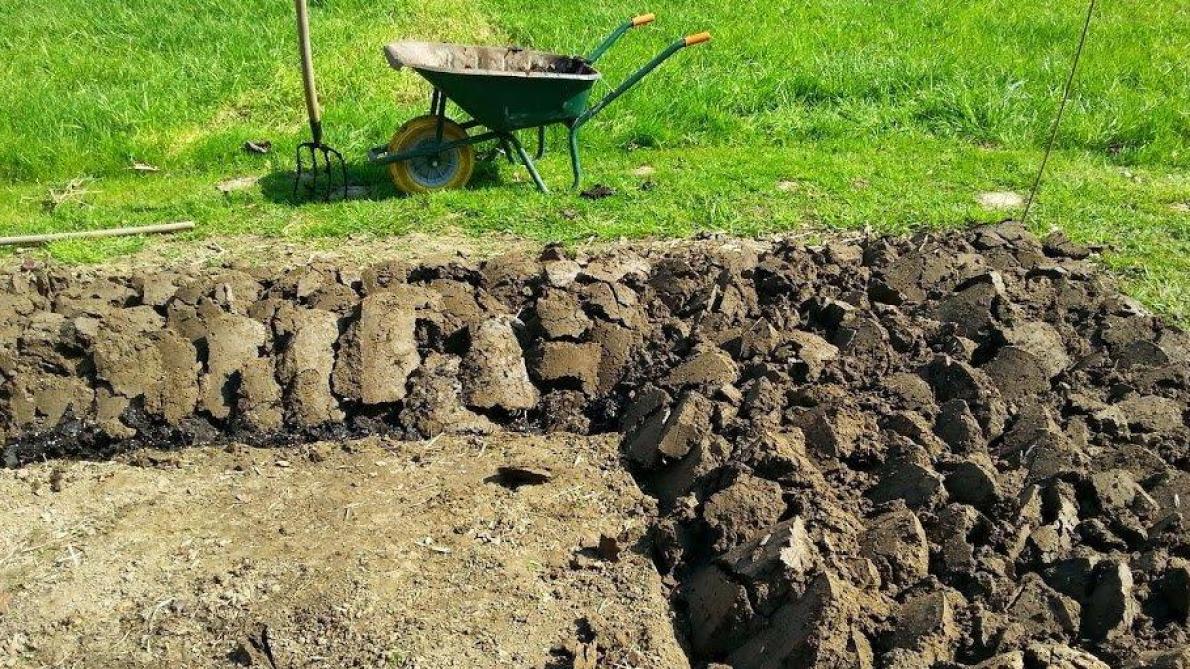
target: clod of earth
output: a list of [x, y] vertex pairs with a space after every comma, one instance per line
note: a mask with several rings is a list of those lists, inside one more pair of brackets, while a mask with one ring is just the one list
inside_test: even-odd
[[[1190, 493], [1190, 337], [1121, 296], [1089, 260], [1090, 251], [1057, 234], [1042, 241], [1010, 222], [973, 230], [905, 239], [870, 238], [810, 247], [784, 239], [762, 244], [717, 238], [669, 246], [630, 246], [574, 257], [553, 246], [536, 258], [515, 253], [479, 263], [460, 258], [415, 266], [390, 260], [363, 269], [318, 265], [290, 270], [182, 270], [135, 278], [30, 267], [0, 278], [0, 425], [6, 466], [59, 456], [101, 458], [143, 445], [163, 447], [235, 439], [262, 444], [383, 432], [408, 437], [515, 430], [618, 434], [623, 461], [661, 508], [657, 527], [642, 545], [674, 588], [679, 627], [695, 662], [734, 667], [1184, 667], [1190, 642], [1190, 542], [1184, 501]], [[514, 487], [543, 477], [529, 468], [502, 474]], [[600, 556], [628, 550], [601, 540]]]
[[360, 301], [358, 319], [351, 324], [339, 345], [339, 354], [333, 376], [335, 389], [342, 397], [367, 405], [391, 403], [403, 399], [407, 393], [406, 380], [421, 362], [415, 335], [416, 319], [415, 304], [423, 299], [423, 288], [398, 288], [367, 296]]
[[469, 327], [470, 348], [463, 360], [462, 374], [464, 399], [469, 406], [484, 409], [522, 410], [531, 408], [538, 403], [539, 393], [529, 379], [522, 351], [509, 318], [493, 318]]

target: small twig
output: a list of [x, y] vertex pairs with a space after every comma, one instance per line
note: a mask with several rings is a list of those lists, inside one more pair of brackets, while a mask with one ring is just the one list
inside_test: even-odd
[[146, 620], [145, 633], [145, 649], [146, 653], [151, 653], [152, 627], [153, 621], [160, 610], [174, 601], [172, 597], [160, 601], [154, 606]]

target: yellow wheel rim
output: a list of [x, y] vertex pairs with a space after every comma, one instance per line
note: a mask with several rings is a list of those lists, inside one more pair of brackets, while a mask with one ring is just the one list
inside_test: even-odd
[[[403, 192], [413, 194], [463, 187], [470, 180], [474, 167], [474, 148], [467, 145], [447, 150], [433, 155], [389, 164], [388, 168], [393, 182], [397, 189]], [[394, 135], [389, 144], [389, 151], [394, 153], [435, 145], [438, 120], [437, 116], [423, 116], [408, 121]], [[466, 131], [453, 121], [444, 120], [442, 142], [458, 141], [466, 138]]]

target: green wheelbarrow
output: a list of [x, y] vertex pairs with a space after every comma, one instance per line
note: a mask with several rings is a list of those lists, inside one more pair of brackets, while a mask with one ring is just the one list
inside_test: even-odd
[[[537, 129], [537, 159], [545, 153], [545, 127], [555, 124], [567, 126], [574, 189], [580, 186], [582, 173], [578, 150], [579, 129], [671, 56], [686, 47], [710, 41], [710, 33], [701, 33], [678, 39], [594, 105], [590, 103], [591, 88], [602, 76], [592, 65], [630, 29], [653, 22], [654, 14], [646, 14], [622, 23], [587, 57], [573, 57], [517, 48], [491, 47], [405, 41], [388, 44], [383, 51], [393, 69], [410, 68], [431, 83], [430, 113], [405, 122], [388, 144], [369, 150], [369, 159], [373, 164], [387, 165], [396, 188], [409, 194], [462, 187], [470, 180], [475, 161], [475, 145], [494, 141], [511, 162], [515, 153], [541, 192], [549, 192], [533, 160], [515, 133], [529, 129]], [[447, 117], [447, 101], [453, 101], [470, 119], [458, 122]]]

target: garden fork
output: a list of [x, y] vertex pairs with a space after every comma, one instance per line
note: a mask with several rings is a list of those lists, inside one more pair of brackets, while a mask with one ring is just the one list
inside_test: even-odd
[[[304, 92], [308, 118], [312, 136], [311, 141], [299, 143], [296, 150], [296, 170], [294, 184], [294, 195], [296, 199], [299, 187], [303, 182], [304, 172], [309, 174], [307, 186], [308, 191], [315, 192], [319, 179], [320, 172], [325, 175], [326, 187], [324, 198], [329, 200], [333, 191], [333, 180], [334, 166], [336, 162], [342, 176], [343, 193], [346, 197], [348, 184], [345, 160], [340, 152], [322, 143], [321, 111], [317, 96], [309, 35], [308, 9], [306, 0], [295, 0], [299, 44]], [[303, 156], [307, 152], [309, 156], [309, 168], [304, 165]], [[320, 154], [322, 159], [321, 167], [319, 163]]]

